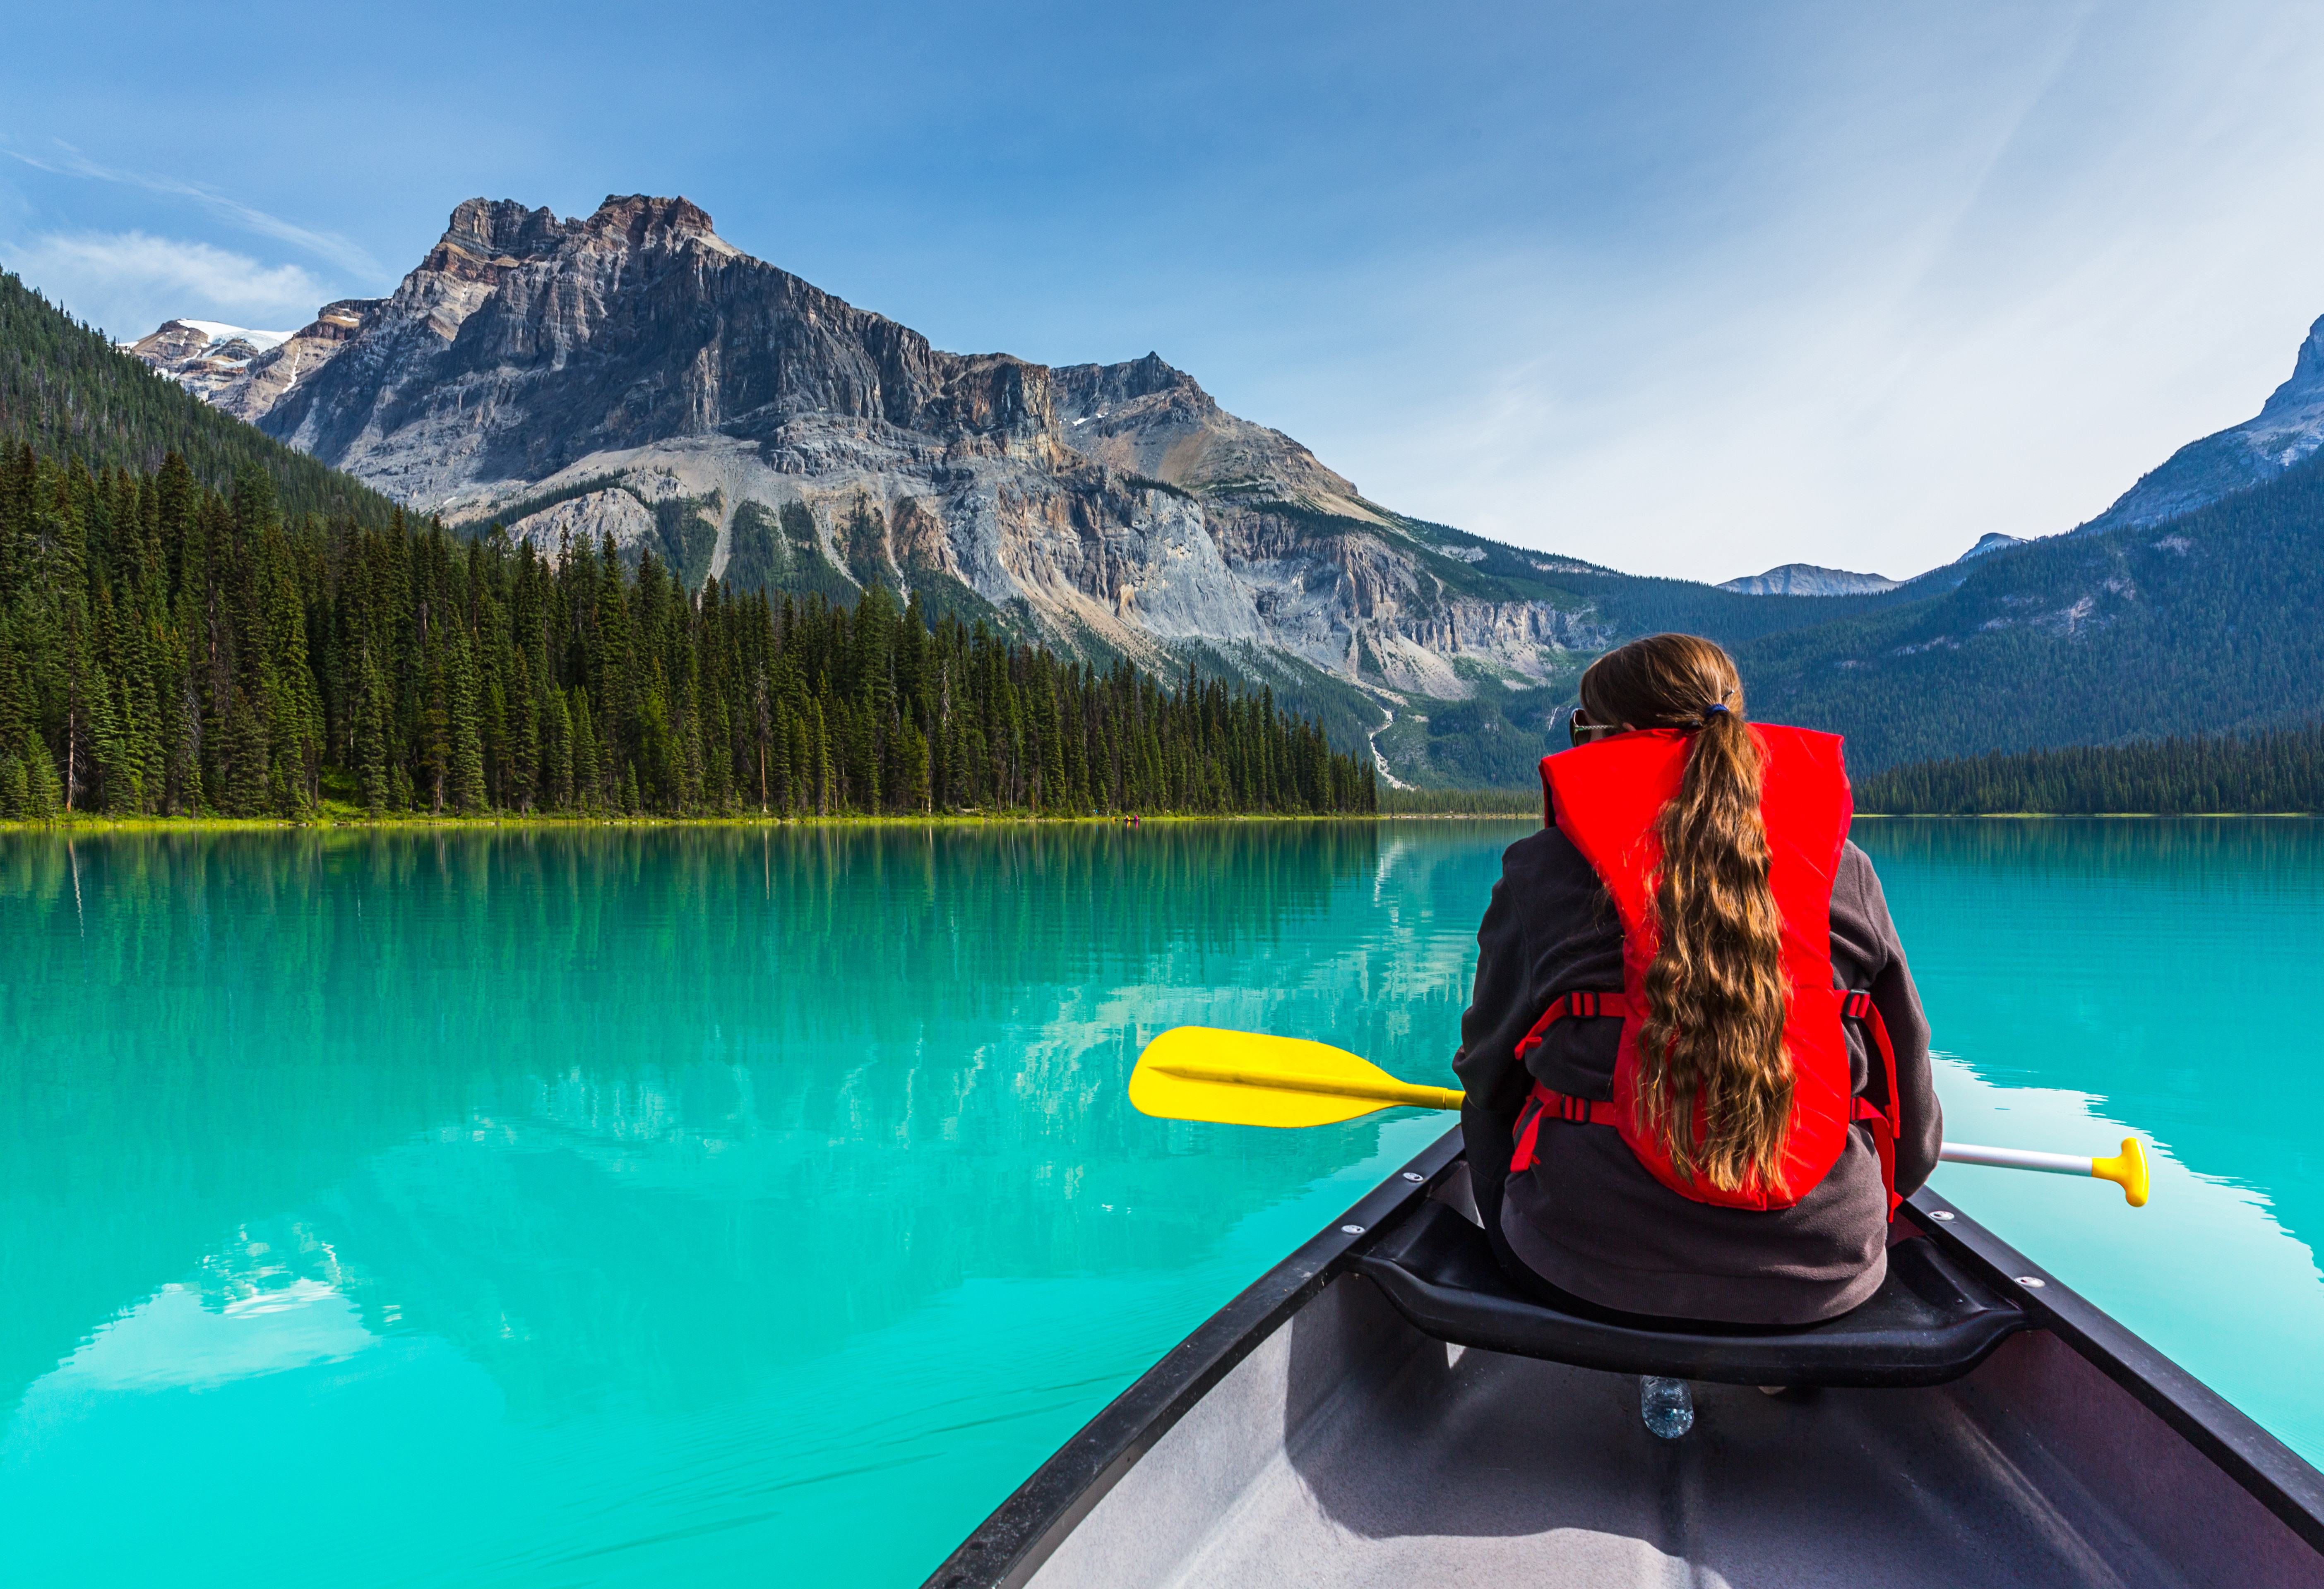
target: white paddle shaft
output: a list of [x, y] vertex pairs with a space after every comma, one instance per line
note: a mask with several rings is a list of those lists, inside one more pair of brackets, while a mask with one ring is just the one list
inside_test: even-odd
[[1946, 1162], [2034, 1171], [2088, 1177], [2094, 1173], [2091, 1157], [1947, 1142], [1941, 1148], [1940, 1158]]

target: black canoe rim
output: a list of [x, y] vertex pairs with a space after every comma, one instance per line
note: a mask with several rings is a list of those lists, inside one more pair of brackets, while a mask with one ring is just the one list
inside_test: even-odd
[[[1194, 1330], [1092, 1419], [995, 1510], [927, 1579], [923, 1589], [1019, 1589], [1123, 1475], [1264, 1339], [1350, 1267], [1352, 1255], [1449, 1173], [1462, 1155], [1457, 1126], [1432, 1144]], [[2137, 1399], [2312, 1547], [2324, 1553], [2324, 1475], [2172, 1360], [1925, 1187], [1908, 1200], [1919, 1225], [1947, 1252], [1973, 1266], [2030, 1316]]]

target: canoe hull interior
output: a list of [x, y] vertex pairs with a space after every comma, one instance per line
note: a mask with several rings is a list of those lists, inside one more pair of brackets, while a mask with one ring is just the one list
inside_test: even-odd
[[[1403, 1589], [1417, 1584], [1566, 1586], [1717, 1584], [1739, 1589], [1903, 1589], [1903, 1585], [2037, 1584], [2051, 1588], [2324, 1583], [2316, 1553], [2053, 1336], [2030, 1333], [2007, 1339], [1970, 1378], [1932, 1390], [1829, 1390], [1771, 1398], [1753, 1388], [1697, 1383], [1695, 1431], [1681, 1441], [1656, 1440], [1641, 1424], [1635, 1378], [1441, 1344], [1414, 1332], [1362, 1277], [1340, 1278], [1252, 1353], [1116, 1485], [1028, 1581], [1037, 1589], [1163, 1589], [1167, 1585], [1318, 1585]], [[2060, 1428], [2052, 1416], [2083, 1401], [2152, 1427]], [[2177, 1465], [2154, 1463], [2156, 1451], [2185, 1453]]]
[[[1883, 1589], [1911, 1584], [2324, 1586], [2324, 1477], [2062, 1287], [2010, 1296], [2043, 1327], [2007, 1335], [1950, 1383], [1920, 1388], [1821, 1388], [1769, 1397], [1752, 1386], [1696, 1382], [1694, 1431], [1675, 1442], [1655, 1439], [1641, 1424], [1636, 1376], [1446, 1343], [1416, 1328], [1361, 1269], [1364, 1255], [1429, 1200], [1461, 1205], [1457, 1150], [1448, 1138], [1199, 1329], [1047, 1464], [928, 1581], [932, 1589], [1030, 1584], [1039, 1589], [1136, 1589], [1226, 1585], [1343, 1586], [1691, 1584], [1738, 1589]], [[2003, 1290], [2026, 1262], [1997, 1243], [1998, 1271], [1951, 1233], [1992, 1240], [1959, 1215], [1944, 1227], [1950, 1254]]]

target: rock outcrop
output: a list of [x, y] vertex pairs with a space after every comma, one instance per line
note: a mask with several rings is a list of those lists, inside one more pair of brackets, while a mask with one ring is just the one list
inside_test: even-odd
[[251, 360], [235, 381], [229, 383], [211, 400], [230, 413], [254, 422], [272, 410], [290, 390], [332, 359], [358, 335], [383, 299], [347, 299], [324, 306], [312, 322], [271, 349]]

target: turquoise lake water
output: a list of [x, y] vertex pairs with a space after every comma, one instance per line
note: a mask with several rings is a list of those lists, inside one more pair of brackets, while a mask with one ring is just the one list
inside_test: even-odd
[[[1405, 1077], [1444, 1083], [1498, 852], [1529, 823], [765, 831], [562, 830], [435, 835], [0, 836], [0, 1525], [11, 1585], [226, 1585], [295, 1575], [344, 1585], [914, 1584], [1031, 1468], [1185, 1332], [1444, 1127], [1412, 1111], [1296, 1134], [1151, 1122], [1127, 1109], [1121, 1088], [1142, 1039], [1184, 1022], [1305, 1033], [1367, 1053]], [[2324, 1083], [2304, 1006], [2324, 953], [2324, 828], [2303, 822], [1864, 823], [1934, 1020], [1950, 1136], [2089, 1153], [2135, 1130], [2160, 1150], [2154, 1204], [2136, 1213], [2089, 1181], [1948, 1167], [1941, 1189], [2200, 1373], [2313, 1460], [2324, 1456], [2324, 1388], [2307, 1359], [2324, 1329], [2324, 1156], [2313, 1144]]]

